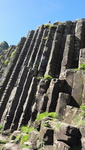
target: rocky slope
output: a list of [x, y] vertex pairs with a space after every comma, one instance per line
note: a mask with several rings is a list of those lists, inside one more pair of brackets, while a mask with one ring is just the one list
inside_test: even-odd
[[6, 41], [2, 41], [4, 42], [0, 43], [0, 83], [2, 80], [2, 76], [5, 74], [8, 67], [11, 61], [12, 60], [15, 53], [15, 46], [14, 45], [9, 47], [8, 43]]
[[[38, 27], [35, 31], [33, 30], [28, 33], [27, 38], [23, 37], [15, 48], [13, 47], [16, 52], [6, 72], [3, 76], [3, 80], [0, 84], [0, 117], [1, 123], [0, 123], [3, 127], [2, 132], [2, 137], [6, 139], [7, 142], [4, 146], [3, 150], [23, 149], [23, 150], [27, 149], [42, 150], [40, 149], [51, 150], [84, 150], [85, 148], [85, 111], [85, 74], [85, 19], [81, 19], [73, 22], [72, 21], [62, 22], [57, 22], [52, 25], [48, 24]], [[26, 132], [20, 127], [28, 125]], [[10, 134], [13, 132], [11, 138], [3, 136]], [[36, 118], [38, 117], [42, 118], [40, 120]], [[2, 146], [3, 141], [0, 145]], [[39, 115], [44, 116], [41, 117]], [[25, 138], [25, 140], [22, 139]]]

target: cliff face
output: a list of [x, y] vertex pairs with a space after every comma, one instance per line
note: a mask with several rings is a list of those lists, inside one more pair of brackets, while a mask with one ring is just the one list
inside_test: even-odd
[[10, 63], [13, 58], [15, 50], [15, 46], [11, 46], [9, 47], [8, 43], [6, 41], [2, 41], [4, 42], [0, 43], [0, 83], [2, 80], [2, 78], [4, 74], [5, 74], [7, 69], [10, 64]]
[[[44, 112], [57, 112], [59, 119], [71, 124], [74, 116], [81, 110], [79, 109], [80, 105], [85, 105], [85, 70], [84, 72], [85, 66], [85, 19], [81, 19], [73, 22], [69, 21], [65, 22], [57, 22], [52, 25], [49, 24], [40, 26], [37, 30], [33, 31], [33, 30], [29, 32], [26, 38], [23, 37], [14, 50], [17, 51], [16, 52], [10, 64], [6, 73], [4, 74], [3, 79], [0, 85], [0, 119], [3, 126], [3, 130], [9, 129], [13, 131], [17, 129], [23, 125], [32, 124], [36, 120], [37, 114]], [[80, 134], [80, 128], [74, 128], [71, 133], [68, 129], [72, 129], [74, 126], [65, 125], [60, 127], [62, 132], [56, 133], [56, 147], [51, 147], [51, 149], [54, 148], [58, 150], [70, 150], [71, 148], [76, 146], [81, 149], [84, 150], [84, 142], [80, 145], [81, 136], [83, 140], [85, 138], [81, 132]], [[41, 135], [40, 140], [43, 141], [45, 135], [49, 137], [51, 133], [51, 137], [55, 136], [54, 135], [54, 129], [51, 128]], [[54, 145], [53, 137], [44, 145]], [[78, 134], [76, 138], [76, 133], [75, 135], [71, 134], [77, 130]], [[76, 143], [72, 145], [72, 141], [75, 139]], [[41, 125], [41, 132], [43, 132], [43, 128]], [[68, 141], [70, 135], [70, 143], [66, 141]], [[73, 138], [71, 138], [75, 136], [73, 140]], [[59, 144], [61, 145], [59, 148]]]

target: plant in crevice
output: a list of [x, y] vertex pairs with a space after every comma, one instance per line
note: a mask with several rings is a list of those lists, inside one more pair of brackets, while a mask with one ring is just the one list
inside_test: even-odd
[[44, 79], [52, 79], [52, 76], [48, 75], [46, 75], [45, 74]]

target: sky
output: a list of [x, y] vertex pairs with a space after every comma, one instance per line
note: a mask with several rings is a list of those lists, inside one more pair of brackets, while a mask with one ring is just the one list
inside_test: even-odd
[[0, 0], [0, 44], [3, 40], [4, 41], [8, 42], [9, 45], [18, 45], [16, 44], [20, 41], [21, 37], [26, 37], [29, 31], [31, 30], [35, 30], [40, 25], [48, 23], [48, 21], [51, 21], [51, 25], [52, 24], [57, 21], [64, 22], [62, 21], [67, 21], [72, 20], [70, 21], [75, 21], [76, 19], [85, 18], [85, 0]]

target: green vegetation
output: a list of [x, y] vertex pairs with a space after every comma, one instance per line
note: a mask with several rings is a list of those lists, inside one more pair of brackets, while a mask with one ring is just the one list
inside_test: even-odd
[[0, 144], [6, 144], [6, 141], [4, 140], [0, 140]]
[[85, 63], [81, 64], [81, 65], [78, 69], [78, 70], [83, 69], [85, 69]]
[[85, 110], [85, 106], [80, 106], [81, 111], [82, 110]]
[[2, 131], [3, 127], [4, 126], [0, 125], [0, 134]]
[[36, 129], [34, 127], [24, 126], [23, 126], [19, 129], [21, 130], [21, 134], [17, 135], [17, 136], [14, 141], [15, 143], [21, 145], [19, 146], [24, 148], [25, 147], [29, 148], [29, 146], [26, 146], [24, 143], [28, 141], [31, 130], [32, 131]]
[[0, 125], [0, 129], [1, 131], [3, 127], [4, 126]]
[[60, 130], [61, 122], [58, 122], [56, 125], [56, 129], [59, 131]]
[[21, 140], [22, 135], [20, 134], [18, 135], [17, 136], [14, 141], [15, 143], [19, 143]]
[[46, 117], [57, 118], [57, 114], [54, 112], [49, 112], [51, 113], [45, 112], [40, 114], [39, 114], [36, 119], [36, 120], [40, 121]]
[[34, 127], [22, 126], [21, 129], [22, 132], [28, 134], [35, 129]]
[[81, 111], [82, 109], [81, 116], [84, 117], [85, 117], [85, 106], [80, 106]]
[[37, 77], [37, 79], [43, 79], [43, 77], [39, 77], [41, 76]]
[[57, 28], [57, 25], [45, 24], [44, 27], [55, 28]]
[[9, 61], [7, 58], [4, 63], [7, 65], [8, 65]]
[[45, 127], [46, 127], [50, 128], [50, 124], [49, 123], [45, 123], [44, 126]]
[[43, 77], [38, 76], [37, 79], [47, 79], [51, 80], [52, 78], [52, 76], [48, 75], [46, 75]]
[[44, 36], [44, 40], [47, 40], [48, 39], [47, 35], [45, 38]]
[[44, 79], [52, 79], [52, 76], [48, 75], [46, 75], [45, 74]]
[[27, 142], [29, 137], [29, 134], [25, 134], [27, 135], [23, 135], [21, 139], [20, 144], [23, 145], [25, 141], [26, 142]]
[[16, 52], [16, 50], [12, 52], [10, 58], [13, 58]]

